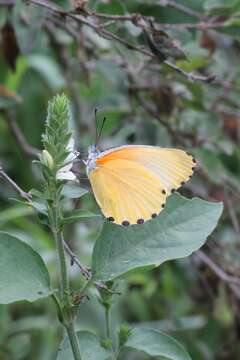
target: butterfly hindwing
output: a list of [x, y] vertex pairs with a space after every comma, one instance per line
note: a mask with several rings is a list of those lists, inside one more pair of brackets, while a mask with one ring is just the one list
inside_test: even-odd
[[147, 146], [123, 146], [101, 153], [96, 159], [96, 168], [91, 171], [89, 176], [95, 197], [102, 210], [103, 213], [109, 220], [121, 225], [140, 224], [158, 215], [163, 208], [165, 204], [167, 196], [186, 182], [192, 174], [195, 163], [192, 156], [181, 150]]

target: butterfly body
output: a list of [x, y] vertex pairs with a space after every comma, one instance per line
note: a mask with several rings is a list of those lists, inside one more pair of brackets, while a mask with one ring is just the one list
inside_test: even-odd
[[134, 224], [141, 224], [157, 216], [165, 206], [166, 198], [174, 191], [185, 183], [191, 176], [195, 165], [195, 161], [191, 155], [182, 150], [142, 145], [125, 145], [104, 151], [100, 151], [95, 145], [89, 148], [88, 158], [86, 162], [87, 173], [96, 199], [103, 213], [108, 220], [120, 225], [126, 226]]

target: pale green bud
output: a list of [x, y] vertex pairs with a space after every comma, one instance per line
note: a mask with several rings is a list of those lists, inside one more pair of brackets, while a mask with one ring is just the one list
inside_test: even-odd
[[52, 157], [50, 153], [46, 150], [43, 150], [41, 155], [41, 159], [40, 159], [43, 165], [44, 165], [50, 169], [51, 170], [53, 170], [54, 166], [54, 162]]

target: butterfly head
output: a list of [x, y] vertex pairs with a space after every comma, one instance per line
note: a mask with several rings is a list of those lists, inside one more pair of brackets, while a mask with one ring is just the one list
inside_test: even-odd
[[88, 149], [88, 157], [86, 162], [86, 166], [87, 174], [88, 176], [90, 172], [96, 168], [96, 159], [101, 152], [99, 148], [94, 144], [95, 145], [91, 145]]

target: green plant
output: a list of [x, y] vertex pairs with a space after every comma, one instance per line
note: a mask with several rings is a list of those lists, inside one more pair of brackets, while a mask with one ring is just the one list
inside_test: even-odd
[[[0, 304], [7, 304], [22, 300], [32, 301], [49, 296], [54, 302], [59, 320], [66, 332], [66, 336], [61, 345], [57, 356], [57, 360], [89, 360], [93, 359], [104, 360], [120, 359], [122, 352], [132, 349], [143, 352], [153, 357], [155, 356], [173, 360], [186, 360], [191, 358], [181, 345], [171, 337], [159, 331], [146, 328], [130, 328], [126, 324], [120, 327], [117, 342], [115, 334], [111, 334], [111, 315], [113, 298], [118, 294], [117, 282], [119, 278], [125, 278], [134, 272], [141, 272], [155, 268], [165, 261], [187, 256], [202, 246], [215, 227], [222, 211], [222, 204], [209, 202], [196, 198], [189, 200], [177, 194], [172, 195], [160, 216], [142, 225], [134, 225], [126, 228], [108, 223], [104, 224], [93, 250], [91, 271], [83, 267], [71, 251], [64, 237], [64, 230], [66, 224], [96, 215], [84, 210], [78, 209], [69, 214], [65, 209], [66, 197], [72, 197], [71, 191], [67, 190], [67, 183], [77, 179], [71, 169], [75, 158], [73, 135], [70, 129], [71, 114], [67, 97], [63, 95], [57, 95], [49, 104], [45, 132], [43, 136], [43, 150], [37, 163], [41, 168], [43, 181], [41, 190], [32, 189], [30, 195], [25, 194], [27, 204], [34, 208], [39, 216], [39, 220], [48, 226], [55, 241], [59, 265], [59, 284], [57, 289], [52, 287], [48, 270], [39, 254], [18, 238], [4, 232], [0, 232]], [[86, 331], [76, 331], [75, 322], [77, 317], [81, 320], [81, 314], [89, 289], [94, 286], [98, 289], [98, 297], [105, 314], [106, 324], [106, 338], [101, 340], [93, 333]], [[77, 262], [86, 280], [82, 288], [74, 293], [71, 288], [66, 257], [68, 252], [73, 260]], [[85, 194], [80, 189], [78, 196]]]

